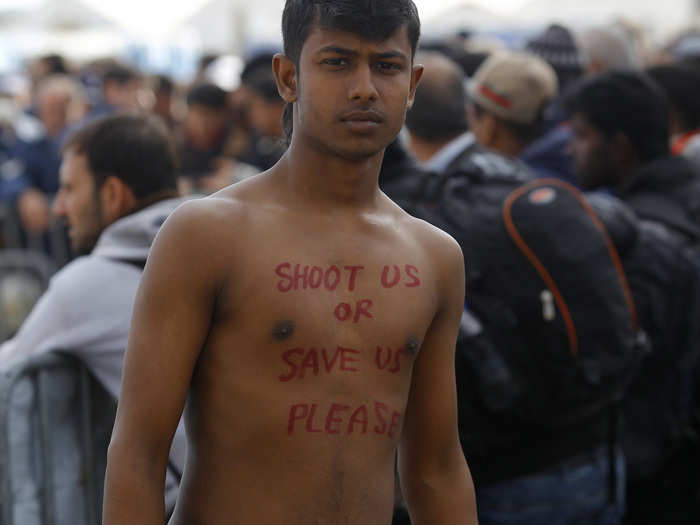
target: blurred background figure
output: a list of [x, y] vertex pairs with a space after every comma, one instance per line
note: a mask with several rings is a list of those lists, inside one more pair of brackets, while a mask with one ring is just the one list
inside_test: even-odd
[[223, 156], [230, 129], [230, 119], [227, 101], [227, 93], [215, 84], [206, 83], [195, 86], [189, 90], [186, 97], [187, 111], [179, 136], [178, 147], [181, 177], [187, 180], [196, 188], [202, 178], [212, 175], [217, 170], [216, 162]]
[[171, 132], [177, 125], [177, 119], [175, 115], [176, 93], [176, 85], [169, 76], [160, 74], [153, 77], [150, 82], [150, 88], [153, 94], [153, 102], [150, 111], [155, 115], [159, 117]]
[[669, 125], [671, 140], [671, 150], [674, 155], [682, 155], [700, 164], [700, 97], [697, 92], [700, 87], [700, 66], [695, 66], [688, 62], [656, 66], [646, 70], [650, 77], [659, 85], [666, 95], [669, 103]]
[[419, 89], [417, 89], [413, 106], [407, 113], [406, 122], [409, 149], [426, 170], [442, 174], [449, 170], [450, 166], [459, 160], [460, 155], [473, 143], [474, 139], [470, 133], [467, 121], [467, 98], [465, 86], [466, 77], [463, 70], [455, 61], [436, 51], [423, 52], [417, 53], [416, 62], [425, 65], [425, 70]]
[[265, 170], [273, 166], [279, 159], [287, 148], [283, 140], [282, 117], [285, 104], [278, 92], [272, 69], [272, 53], [263, 53], [252, 58], [247, 62], [241, 74], [241, 90], [239, 102], [244, 109], [249, 128], [249, 133], [247, 147], [237, 155], [239, 159], [260, 169]]
[[563, 93], [574, 83], [582, 77], [586, 69], [586, 61], [577, 44], [571, 31], [562, 25], [553, 24], [541, 33], [528, 41], [525, 48], [529, 52], [539, 56], [549, 63], [557, 74], [560, 89]]
[[32, 101], [35, 101], [36, 92], [39, 85], [45, 78], [55, 75], [67, 75], [71, 73], [69, 66], [65, 58], [58, 54], [47, 54], [39, 57], [29, 63], [27, 67], [27, 71], [32, 88]]
[[[585, 71], [586, 61], [571, 32], [567, 27], [559, 24], [552, 24], [543, 31], [529, 39], [525, 45], [525, 50], [542, 58], [553, 68], [558, 80], [558, 91], [561, 95], [581, 78]], [[571, 139], [571, 131], [568, 125], [568, 116], [559, 99], [555, 98], [544, 112], [544, 123], [541, 137], [529, 146], [542, 164], [542, 168], [555, 172], [562, 179], [571, 182], [575, 180], [573, 161], [569, 152], [569, 146]]]
[[[652, 348], [622, 403], [625, 424], [622, 442], [628, 463], [627, 520], [629, 524], [661, 522], [671, 524], [696, 523], [700, 516], [700, 445], [697, 438], [698, 399], [694, 391], [697, 387], [697, 364], [700, 353], [700, 338], [697, 305], [700, 293], [697, 288], [700, 246], [700, 168], [690, 160], [670, 154], [669, 111], [663, 92], [647, 75], [639, 72], [610, 71], [584, 82], [568, 95], [567, 105], [573, 116], [574, 128], [573, 152], [581, 185], [588, 190], [603, 188], [616, 195], [632, 209], [640, 222], [651, 223], [656, 240], [654, 247], [667, 247], [667, 253], [677, 253], [665, 258], [659, 253], [644, 258], [645, 270], [631, 280], [633, 288], [643, 287], [644, 293], [635, 294], [640, 319], [651, 338]], [[683, 274], [680, 268], [685, 259], [691, 268], [690, 276], [676, 282], [675, 277]]]
[[99, 75], [101, 88], [100, 97], [94, 103], [87, 117], [88, 121], [120, 111], [129, 112], [138, 111], [142, 109], [139, 99], [139, 91], [142, 85], [142, 75], [133, 69], [122, 64], [116, 62], [107, 64]]
[[87, 100], [81, 85], [68, 75], [54, 75], [43, 78], [37, 86], [34, 109], [35, 115], [29, 113], [17, 121], [15, 128], [17, 138], [13, 152], [16, 170], [3, 175], [0, 185], [0, 194], [5, 201], [15, 206], [23, 229], [29, 234], [38, 235], [46, 233], [50, 224], [50, 201], [58, 190], [58, 173], [60, 162], [60, 147], [69, 128], [84, 117], [87, 107]]
[[560, 159], [551, 155], [551, 150], [539, 147], [535, 143], [546, 131], [545, 112], [558, 93], [557, 75], [549, 64], [537, 56], [524, 53], [500, 52], [490, 57], [477, 71], [470, 89], [469, 122], [477, 140], [481, 145], [507, 156], [519, 158], [533, 170], [537, 176], [567, 179], [566, 158], [563, 162], [564, 168], [557, 165]]
[[584, 30], [578, 34], [577, 41], [583, 55], [585, 63], [585, 75], [593, 76], [611, 69], [621, 70], [628, 69], [641, 69], [642, 61], [633, 45], [619, 28], [612, 26], [592, 27]]

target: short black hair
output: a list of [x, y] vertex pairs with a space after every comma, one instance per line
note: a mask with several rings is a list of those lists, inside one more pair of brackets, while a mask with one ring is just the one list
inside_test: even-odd
[[359, 35], [370, 40], [383, 41], [390, 37], [397, 29], [406, 26], [413, 56], [415, 53], [420, 35], [420, 21], [417, 9], [412, 0], [286, 0], [282, 20], [282, 32], [285, 55], [294, 62], [298, 63], [303, 45], [315, 24], [322, 27], [343, 30]]
[[60, 74], [69, 74], [69, 69], [63, 56], [56, 54], [49, 54], [43, 56], [38, 60], [47, 66], [47, 75]]
[[227, 93], [223, 89], [216, 85], [211, 83], [204, 83], [193, 86], [186, 95], [187, 106], [199, 105], [216, 110], [223, 110], [227, 105]]
[[641, 161], [646, 162], [669, 155], [669, 114], [667, 100], [662, 90], [645, 73], [628, 71], [610, 71], [581, 82], [565, 95], [564, 102], [570, 115], [581, 114], [608, 139], [619, 133], [627, 137], [636, 149]]
[[153, 77], [152, 82], [152, 88], [155, 93], [162, 93], [173, 94], [175, 90], [175, 84], [171, 78], [166, 75], [160, 74]]
[[77, 131], [67, 140], [62, 149], [63, 153], [70, 151], [85, 155], [89, 169], [95, 180], [95, 187], [100, 188], [108, 176], [116, 176], [130, 188], [137, 200], [143, 200], [162, 193], [177, 191], [175, 154], [171, 140], [164, 126], [155, 117], [117, 114], [95, 120]]
[[700, 70], [688, 64], [668, 64], [649, 68], [646, 72], [661, 88], [665, 93], [674, 112], [678, 118], [682, 131], [687, 132], [700, 128], [700, 97], [697, 92], [700, 87]]
[[430, 142], [449, 140], [469, 130], [467, 119], [467, 94], [464, 82], [465, 78], [459, 65], [454, 62], [454, 70], [447, 71], [432, 79], [428, 74], [423, 78], [423, 82], [417, 87], [413, 105], [406, 115], [406, 126], [410, 133], [423, 140]]
[[106, 68], [102, 76], [102, 83], [105, 84], [109, 82], [114, 82], [121, 85], [126, 84], [139, 78], [138, 72], [126, 66], [119, 64], [113, 64]]

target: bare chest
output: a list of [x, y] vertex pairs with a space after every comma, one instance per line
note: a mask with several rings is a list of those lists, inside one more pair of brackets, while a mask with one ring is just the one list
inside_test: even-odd
[[357, 434], [383, 434], [392, 440], [398, 435], [403, 411], [410, 386], [412, 368], [436, 309], [435, 278], [425, 255], [414, 247], [403, 244], [369, 243], [363, 246], [330, 246], [311, 241], [299, 243], [280, 242], [274, 248], [263, 246], [245, 257], [244, 271], [236, 271], [240, 277], [223, 292], [217, 317], [203, 360], [210, 386], [226, 380], [217, 390], [228, 392], [225, 399], [256, 399], [274, 410], [275, 429], [291, 435], [296, 433]]

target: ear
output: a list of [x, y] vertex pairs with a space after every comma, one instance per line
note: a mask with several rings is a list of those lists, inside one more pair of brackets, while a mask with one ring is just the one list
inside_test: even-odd
[[297, 75], [295, 63], [284, 55], [279, 53], [273, 56], [272, 66], [277, 85], [278, 91], [282, 99], [288, 103], [294, 103], [297, 99]]
[[102, 219], [105, 224], [110, 224], [125, 215], [131, 212], [136, 206], [136, 199], [130, 187], [125, 184], [122, 180], [115, 176], [107, 176], [99, 191], [101, 201]]
[[415, 95], [416, 90], [419, 84], [424, 71], [424, 66], [420, 64], [417, 64], [413, 66], [411, 73], [410, 88], [408, 100], [407, 109], [411, 109], [413, 105], [414, 101]]

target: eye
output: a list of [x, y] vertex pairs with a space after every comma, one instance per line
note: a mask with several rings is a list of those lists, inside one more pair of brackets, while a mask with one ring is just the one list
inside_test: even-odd
[[344, 67], [348, 65], [349, 65], [349, 60], [346, 58], [339, 57], [337, 58], [329, 58], [323, 59], [321, 63], [327, 65], [335, 67]]
[[382, 61], [377, 63], [377, 68], [384, 72], [397, 72], [403, 70], [403, 65], [399, 63], [395, 62]]

